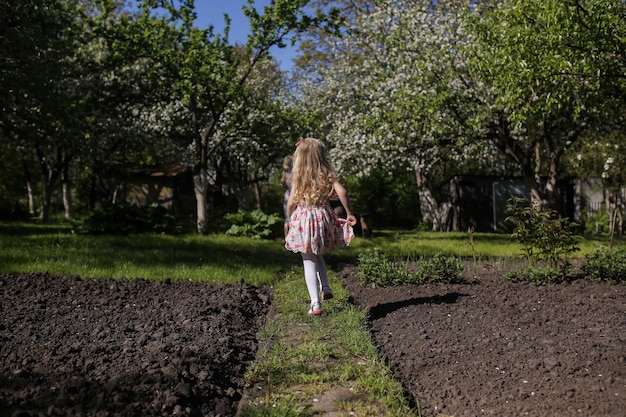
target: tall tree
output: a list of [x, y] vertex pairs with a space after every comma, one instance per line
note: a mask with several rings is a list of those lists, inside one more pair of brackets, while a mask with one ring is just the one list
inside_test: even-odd
[[565, 1], [511, 0], [504, 2], [482, 3], [474, 15], [473, 36], [466, 45], [466, 54], [471, 57], [472, 72], [485, 88], [479, 102], [477, 125], [491, 142], [508, 158], [520, 166], [530, 198], [537, 205], [554, 205], [556, 201], [556, 180], [562, 171], [561, 164], [565, 154], [577, 142], [591, 135], [598, 126], [611, 130], [615, 128], [624, 107], [623, 97], [608, 90], [624, 91], [624, 18], [626, 11], [625, 2], [617, 0], [569, 0]]
[[474, 133], [468, 129], [467, 120], [473, 118], [468, 112], [467, 76], [466, 63], [457, 46], [465, 36], [462, 18], [468, 1], [403, 1], [397, 2], [362, 2], [363, 8], [349, 19], [342, 38], [334, 38], [335, 46], [329, 47], [329, 64], [313, 67], [302, 84], [304, 103], [320, 110], [324, 134], [334, 146], [333, 155], [339, 169], [364, 174], [371, 168], [388, 166], [407, 167], [414, 171], [420, 199], [422, 219], [432, 224], [433, 230], [445, 230], [449, 228], [451, 206], [449, 201], [439, 199], [432, 180], [435, 173], [442, 174], [444, 166], [453, 164], [458, 171], [469, 155], [479, 152], [493, 160], [493, 151], [468, 141]]
[[[250, 82], [256, 70], [270, 58], [270, 48], [285, 46], [286, 38], [290, 33], [302, 31], [312, 24], [322, 24], [326, 19], [322, 17], [310, 18], [301, 12], [307, 0], [273, 0], [260, 14], [253, 6], [252, 1], [243, 9], [251, 22], [251, 32], [243, 54], [238, 47], [228, 43], [229, 20], [224, 35], [214, 35], [212, 27], [200, 30], [195, 24], [194, 0], [187, 0], [176, 2], [153, 0], [147, 0], [140, 3], [142, 13], [137, 22], [147, 35], [138, 45], [150, 58], [153, 64], [153, 74], [156, 83], [162, 87], [158, 92], [164, 101], [172, 100], [181, 103], [182, 107], [178, 117], [180, 139], [191, 150], [189, 163], [193, 171], [194, 187], [197, 205], [197, 230], [204, 233], [207, 229], [208, 195], [210, 185], [215, 184], [220, 162], [229, 150], [245, 147], [234, 144], [250, 144], [249, 140], [260, 133], [241, 130], [246, 127], [250, 128], [264, 118], [246, 105], [255, 91]], [[286, 138], [298, 132], [272, 132], [272, 136], [265, 129], [265, 136], [255, 138], [264, 143], [273, 136]], [[279, 110], [279, 106], [263, 105], [264, 116]], [[242, 122], [236, 126], [234, 121]]]
[[[73, 150], [77, 142], [76, 116], [72, 109], [76, 103], [75, 80], [77, 68], [73, 59], [77, 47], [81, 42], [82, 29], [77, 22], [85, 7], [80, 0], [45, 0], [41, 1], [12, 1], [0, 3], [0, 15], [2, 36], [0, 36], [0, 104], [2, 111], [0, 117], [0, 134], [21, 152], [25, 167], [29, 170], [25, 178], [30, 179], [32, 172], [39, 171], [41, 180], [41, 208], [39, 216], [43, 222], [48, 219], [53, 189], [66, 172], [73, 155]], [[29, 184], [28, 190], [35, 189]], [[37, 168], [32, 170], [34, 164]]]

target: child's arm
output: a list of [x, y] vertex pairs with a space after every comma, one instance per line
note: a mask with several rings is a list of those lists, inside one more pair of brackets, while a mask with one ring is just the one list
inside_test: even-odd
[[351, 226], [356, 225], [357, 219], [352, 213], [348, 195], [346, 190], [339, 182], [335, 181], [333, 187], [339, 198], [346, 212], [346, 219]]

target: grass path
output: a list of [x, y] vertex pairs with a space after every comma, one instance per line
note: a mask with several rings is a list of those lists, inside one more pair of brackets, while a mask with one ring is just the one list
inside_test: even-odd
[[269, 416], [280, 416], [284, 417], [321, 415], [329, 417], [339, 416], [386, 417], [406, 417], [418, 415], [410, 407], [401, 385], [394, 377], [386, 363], [381, 359], [368, 330], [363, 312], [348, 302], [348, 292], [331, 273], [330, 279], [335, 297], [323, 304], [324, 315], [310, 318], [306, 313], [308, 308], [306, 286], [300, 273], [292, 271], [274, 287], [275, 294], [272, 309], [265, 326], [260, 335], [261, 345], [256, 362], [252, 365], [247, 374], [249, 396], [243, 401], [240, 415], [246, 417]]

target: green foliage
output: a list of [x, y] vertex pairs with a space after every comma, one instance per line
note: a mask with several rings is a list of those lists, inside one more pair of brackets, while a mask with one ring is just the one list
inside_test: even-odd
[[561, 282], [567, 274], [567, 268], [562, 267], [561, 269], [548, 267], [544, 268], [538, 268], [530, 266], [520, 271], [515, 270], [504, 273], [501, 280], [513, 282], [526, 282], [533, 283], [537, 285], [548, 285], [548, 284]]
[[622, 249], [614, 250], [609, 250], [605, 248], [601, 248], [586, 256], [586, 261], [583, 266], [583, 270], [590, 279], [599, 282], [619, 283], [626, 284], [626, 250]]
[[182, 226], [171, 211], [155, 203], [151, 205], [144, 207], [126, 204], [116, 204], [107, 206], [100, 210], [94, 212], [88, 217], [81, 221], [77, 221], [74, 225], [74, 232], [84, 234], [99, 234], [122, 235], [137, 233], [154, 233], [177, 234], [182, 231]]
[[420, 263], [420, 267], [416, 275], [416, 282], [439, 282], [448, 284], [461, 282], [462, 278], [461, 274], [464, 268], [460, 259], [455, 256], [448, 256], [438, 253], [431, 257], [423, 260]]
[[530, 265], [533, 260], [545, 261], [546, 265], [556, 268], [560, 260], [578, 250], [575, 233], [576, 223], [567, 221], [568, 219], [558, 217], [558, 213], [553, 210], [541, 208], [533, 204], [529, 205], [523, 205], [525, 200], [518, 198], [511, 198], [507, 211], [512, 215], [506, 219], [516, 222], [516, 226], [512, 234], [522, 246], [522, 250]]
[[280, 403], [262, 404], [252, 408], [244, 408], [240, 414], [241, 417], [307, 417], [312, 415], [311, 406], [306, 406], [299, 404], [292, 404], [288, 402]]
[[380, 287], [408, 284], [421, 284], [427, 282], [458, 283], [462, 281], [461, 273], [464, 268], [459, 258], [454, 256], [447, 256], [440, 253], [428, 258], [424, 258], [419, 261], [419, 269], [413, 274], [407, 267], [408, 262], [404, 263], [390, 259], [378, 248], [366, 250], [359, 254], [358, 260], [359, 264], [358, 275], [362, 284], [370, 283]]
[[235, 213], [225, 214], [224, 219], [231, 223], [231, 227], [226, 231], [226, 235], [248, 237], [256, 239], [268, 239], [278, 237], [283, 228], [278, 227], [282, 224], [282, 217], [277, 214], [266, 214], [262, 211], [258, 209], [247, 211], [240, 209]]
[[606, 212], [602, 211], [597, 211], [593, 214], [585, 216], [585, 234], [608, 234], [610, 231], [610, 220], [609, 216]]
[[360, 280], [363, 284], [370, 283], [376, 286], [384, 287], [389, 286], [400, 285], [406, 283], [410, 280], [411, 275], [406, 269], [399, 266], [398, 263], [393, 261], [389, 258], [378, 248], [368, 249], [360, 253], [358, 257], [358, 275]]

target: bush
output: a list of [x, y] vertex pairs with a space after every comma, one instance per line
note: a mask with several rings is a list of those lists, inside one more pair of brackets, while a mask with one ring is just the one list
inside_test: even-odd
[[446, 256], [439, 253], [428, 259], [423, 260], [420, 264], [420, 268], [417, 273], [417, 281], [422, 282], [427, 282], [456, 283], [462, 282], [462, 272], [464, 268], [463, 264], [460, 259], [454, 256]]
[[622, 283], [626, 283], [626, 250], [616, 250], [612, 251], [605, 248], [601, 248], [586, 256], [586, 261], [582, 268], [584, 273], [592, 280], [599, 282], [607, 282], [615, 284]]
[[182, 226], [171, 211], [155, 203], [149, 206], [141, 207], [135, 205], [123, 204], [118, 204], [107, 206], [100, 210], [94, 212], [84, 220], [75, 222], [72, 229], [77, 233], [86, 234], [100, 234], [123, 235], [137, 233], [156, 233], [177, 234], [181, 232]]
[[585, 228], [584, 233], [590, 235], [604, 235], [609, 234], [610, 230], [610, 217], [606, 212], [598, 211], [590, 215], [586, 213], [585, 220]]
[[282, 232], [283, 218], [276, 214], [266, 214], [262, 211], [258, 209], [247, 211], [239, 209], [237, 213], [228, 213], [223, 218], [231, 224], [230, 228], [226, 232], [227, 235], [244, 237], [248, 237], [256, 239], [269, 239], [278, 237]]
[[410, 274], [406, 268], [399, 267], [398, 263], [390, 260], [380, 249], [376, 248], [374, 249], [367, 249], [359, 254], [358, 259], [358, 275], [362, 284], [372, 283], [373, 285], [382, 287], [400, 285], [410, 281]]
[[520, 271], [510, 271], [505, 273], [502, 278], [503, 280], [513, 282], [528, 282], [540, 286], [561, 282], [567, 275], [567, 267], [562, 268], [561, 270], [549, 267], [543, 268], [537, 268], [531, 266]]
[[429, 282], [457, 283], [462, 281], [462, 272], [464, 268], [462, 263], [459, 258], [452, 256], [446, 256], [442, 254], [438, 254], [430, 258], [422, 259], [419, 263], [419, 270], [415, 273], [411, 273], [408, 269], [406, 264], [399, 261], [394, 261], [387, 257], [383, 252], [378, 249], [367, 249], [360, 254], [358, 258], [359, 265], [358, 274], [360, 281], [364, 284], [371, 283], [374, 285], [383, 287], [406, 284], [421, 284]]
[[512, 220], [517, 224], [512, 235], [522, 245], [522, 249], [531, 267], [533, 260], [539, 260], [545, 262], [547, 267], [557, 268], [559, 262], [572, 253], [579, 250], [576, 244], [577, 240], [574, 232], [579, 225], [564, 218], [558, 217], [558, 213], [553, 210], [540, 208], [534, 205], [524, 206], [525, 199], [513, 198], [506, 210], [512, 214], [507, 220]]

